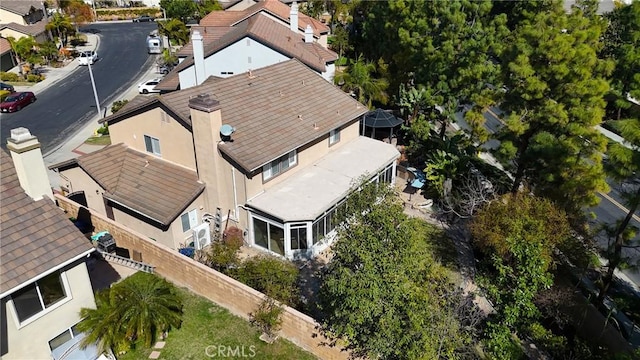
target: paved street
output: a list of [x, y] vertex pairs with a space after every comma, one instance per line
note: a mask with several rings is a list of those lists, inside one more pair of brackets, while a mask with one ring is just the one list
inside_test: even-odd
[[[28, 128], [41, 142], [45, 154], [54, 150], [94, 119], [97, 114], [94, 95], [92, 89], [88, 67], [76, 67], [62, 80], [39, 90], [37, 85], [33, 87], [39, 101], [16, 113], [0, 115], [0, 136], [3, 140], [1, 145], [6, 147], [6, 139], [9, 135], [10, 129], [22, 126]], [[128, 88], [154, 64], [155, 57], [147, 54], [145, 42], [146, 35], [158, 25], [154, 23], [95, 23], [80, 29], [97, 35], [96, 47], [100, 58], [92, 67], [101, 108], [109, 105], [117, 96]]]

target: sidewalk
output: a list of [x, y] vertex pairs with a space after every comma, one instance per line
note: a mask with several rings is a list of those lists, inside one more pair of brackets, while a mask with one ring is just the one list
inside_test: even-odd
[[[37, 97], [38, 92], [42, 91], [48, 87], [62, 80], [79, 68], [79, 62], [75, 59], [65, 61], [65, 66], [58, 68], [51, 67], [45, 65], [38, 68], [45, 77], [45, 80], [42, 81], [31, 86], [15, 86], [16, 91], [29, 91], [34, 92]], [[84, 45], [75, 47], [78, 52], [92, 50], [98, 52], [100, 44], [100, 38], [98, 35], [89, 33], [83, 33], [87, 36], [87, 41]], [[10, 71], [18, 73], [18, 66], [10, 70]]]
[[[64, 140], [64, 142], [43, 155], [46, 167], [48, 166], [86, 154], [103, 148], [103, 146], [90, 145], [83, 143], [101, 126], [97, 121], [101, 118], [96, 114], [91, 120], [77, 130], [74, 135]], [[42, 72], [45, 76], [45, 80], [31, 86], [16, 86], [16, 91], [33, 91], [36, 95], [40, 92], [66, 78], [79, 68], [78, 60], [74, 59], [66, 63], [64, 67], [56, 68], [45, 66], [41, 67]], [[138, 94], [137, 85], [140, 82], [152, 79], [159, 76], [156, 72], [156, 67], [152, 66], [141, 74], [141, 76], [133, 82], [133, 85], [127, 90], [115, 97], [114, 101], [123, 100], [131, 100]], [[76, 47], [77, 51], [93, 50], [99, 53], [100, 41], [100, 36], [92, 33], [84, 33], [88, 39], [85, 45]], [[56, 172], [49, 170], [49, 178], [51, 185], [54, 189], [59, 189], [61, 182], [60, 176]], [[107, 109], [106, 116], [110, 115], [112, 103], [104, 104]], [[17, 72], [17, 68], [10, 70]]]

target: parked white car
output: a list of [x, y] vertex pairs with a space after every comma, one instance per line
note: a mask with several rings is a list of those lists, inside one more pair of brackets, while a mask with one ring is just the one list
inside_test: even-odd
[[154, 93], [158, 93], [161, 91], [154, 88], [162, 79], [160, 78], [156, 78], [154, 79], [143, 82], [138, 85], [138, 89], [139, 93], [143, 94]]
[[94, 51], [84, 51], [80, 53], [79, 58], [78, 56], [79, 65], [92, 65], [97, 61], [98, 57], [97, 53]]

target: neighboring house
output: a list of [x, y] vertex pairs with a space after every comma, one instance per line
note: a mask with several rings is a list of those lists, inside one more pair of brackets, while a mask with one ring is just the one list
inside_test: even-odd
[[[256, 4], [259, 0], [218, 0], [218, 2], [222, 7], [223, 9], [231, 11], [239, 11], [244, 10]], [[289, 4], [295, 1], [293, 0], [279, 0], [285, 4]], [[304, 2], [303, 0], [299, 2]]]
[[[119, 170], [103, 160], [104, 172], [115, 178], [124, 176], [118, 171], [127, 173], [127, 184], [143, 194], [124, 203], [124, 197], [118, 200], [129, 209], [128, 213], [115, 214], [115, 219], [144, 234], [156, 233], [149, 211], [159, 201], [168, 201], [178, 189], [172, 187], [161, 190], [155, 182], [168, 181], [183, 184], [182, 178], [167, 170], [134, 182], [135, 177], [153, 167], [182, 167], [187, 171], [195, 172], [205, 187], [201, 197], [174, 204], [175, 208], [182, 207], [178, 220], [183, 232], [176, 237], [176, 230], [165, 230], [162, 240], [158, 234], [156, 240], [169, 244], [189, 243], [194, 240], [194, 231], [209, 227], [202, 221], [218, 215], [224, 228], [226, 222], [245, 231], [245, 241], [250, 245], [288, 258], [309, 257], [329, 246], [334, 233], [336, 208], [340, 206], [357, 180], [366, 177], [373, 180], [393, 183], [395, 179], [395, 161], [400, 156], [394, 146], [359, 136], [360, 120], [368, 109], [295, 59], [226, 78], [209, 78], [202, 85], [154, 97], [137, 96], [116, 114], [103, 119], [108, 124], [113, 145], [95, 153], [79, 157], [76, 166], [69, 163], [55, 165], [69, 191], [85, 190], [89, 207], [103, 213], [116, 205], [110, 193], [102, 193], [99, 176], [82, 164], [90, 159], [115, 157], [116, 152], [146, 153], [147, 161], [132, 162], [130, 168]], [[191, 187], [188, 181], [182, 187]]]
[[[326, 48], [326, 36], [328, 28], [314, 19], [298, 14], [296, 2], [290, 10], [286, 5], [274, 0], [260, 1], [247, 11], [214, 11], [201, 21], [201, 25], [192, 29], [191, 41], [178, 52], [180, 64], [157, 85], [156, 89], [166, 92], [182, 89], [197, 85], [209, 76], [226, 77], [296, 58], [324, 77], [327, 81], [332, 81], [335, 74], [335, 61], [339, 58], [336, 53]], [[284, 22], [278, 14], [283, 12], [291, 13]], [[202, 75], [198, 76], [198, 67], [201, 63]], [[304, 24], [305, 28], [300, 31], [300, 24]], [[197, 61], [201, 56], [202, 62]]]
[[0, 37], [0, 71], [8, 71], [12, 68], [17, 65], [10, 43], [7, 39]]
[[10, 154], [0, 149], [0, 167], [1, 173], [0, 190], [2, 238], [0, 245], [0, 293], [1, 303], [0, 354], [3, 360], [16, 359], [82, 359], [93, 360], [99, 357], [96, 348], [91, 346], [84, 350], [77, 349], [76, 343], [84, 336], [75, 330], [75, 325], [81, 320], [79, 312], [82, 307], [96, 307], [93, 292], [85, 260], [94, 250], [92, 245], [55, 204], [38, 141], [23, 127], [11, 131], [7, 146]]
[[12, 37], [16, 39], [27, 36], [33, 36], [37, 42], [45, 42], [48, 38], [47, 32], [45, 28], [47, 22], [42, 1], [20, 0], [15, 1], [0, 1], [0, 36], [5, 38]]

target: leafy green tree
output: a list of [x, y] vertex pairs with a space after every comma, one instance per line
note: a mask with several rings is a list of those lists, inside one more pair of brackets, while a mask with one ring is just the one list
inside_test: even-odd
[[518, 24], [510, 39], [502, 60], [502, 80], [506, 86], [501, 106], [508, 115], [498, 138], [502, 142], [497, 155], [510, 165], [514, 176], [512, 192], [517, 192], [523, 184], [532, 188], [535, 193], [551, 198], [570, 213], [578, 214], [583, 206], [596, 204], [598, 200], [596, 193], [607, 188], [602, 167], [601, 156], [606, 147], [605, 137], [594, 127], [601, 123], [604, 112], [604, 95], [608, 89], [608, 83], [604, 76], [611, 70], [611, 63], [598, 59], [596, 53], [601, 46], [600, 37], [604, 23], [585, 17], [578, 8], [570, 14], [566, 14], [559, 1], [555, 1], [549, 11], [533, 14]]
[[96, 342], [101, 351], [114, 350], [125, 350], [136, 344], [141, 344], [149, 348], [154, 342], [158, 334], [180, 326], [182, 315], [182, 301], [174, 286], [165, 280], [152, 274], [139, 272], [104, 290], [96, 295], [96, 309], [82, 308], [79, 315], [84, 319], [77, 325], [79, 330], [86, 333], [87, 337], [80, 343], [85, 347]]
[[357, 60], [351, 62], [345, 71], [339, 72], [335, 75], [334, 82], [342, 87], [344, 91], [354, 93], [357, 100], [367, 105], [370, 109], [373, 101], [378, 101], [382, 103], [386, 103], [388, 96], [386, 92], [388, 85], [387, 79], [382, 78], [376, 78], [376, 72], [380, 69], [373, 63], [364, 61], [363, 57], [359, 56]]
[[349, 40], [348, 33], [343, 26], [338, 26], [333, 33], [331, 40], [330, 46], [332, 50], [337, 51], [339, 55], [339, 59], [343, 57], [344, 53], [352, 49]]
[[[640, 118], [629, 119], [616, 121], [611, 125], [617, 127], [627, 144], [614, 143], [609, 146], [607, 166], [608, 174], [623, 184], [620, 188], [621, 194], [628, 209], [626, 216], [613, 227], [610, 232], [614, 241], [608, 252], [608, 260], [607, 271], [603, 277], [601, 290], [598, 297], [598, 301], [602, 302], [607, 293], [614, 278], [614, 270], [624, 264], [630, 264], [629, 259], [625, 258], [622, 252], [623, 248], [640, 247], [640, 243], [633, 240], [638, 231], [636, 227], [630, 225], [631, 220], [640, 206]], [[632, 91], [632, 95], [640, 98], [640, 88], [636, 91]]]
[[38, 54], [44, 58], [47, 64], [50, 64], [52, 60], [58, 59], [57, 58], [58, 54], [58, 50], [54, 42], [52, 41], [48, 41], [42, 44], [38, 44]]
[[196, 2], [196, 11], [194, 14], [194, 18], [198, 21], [208, 14], [213, 11], [223, 10], [222, 6], [215, 0], [202, 0]]
[[424, 171], [430, 187], [433, 187], [439, 195], [443, 195], [445, 191], [445, 183], [448, 179], [453, 183], [457, 183], [460, 177], [466, 175], [470, 167], [470, 162], [475, 153], [475, 148], [470, 144], [467, 135], [461, 132], [448, 136], [443, 140], [433, 131], [430, 140], [430, 144], [427, 151], [426, 167]]
[[603, 37], [604, 48], [602, 50], [602, 56], [613, 59], [616, 63], [612, 76], [611, 87], [611, 92], [615, 97], [615, 104], [618, 109], [617, 119], [621, 119], [621, 110], [630, 108], [631, 104], [627, 98], [631, 91], [640, 91], [640, 2], [635, 1], [630, 4], [618, 7], [611, 12], [605, 15], [609, 22]]
[[496, 358], [507, 359], [518, 353], [513, 346], [507, 346], [511, 341], [507, 334], [527, 326], [540, 315], [534, 300], [539, 292], [550, 287], [553, 282], [553, 276], [550, 270], [553, 266], [555, 251], [563, 246], [570, 235], [570, 227], [566, 214], [547, 199], [537, 197], [527, 194], [507, 194], [502, 200], [489, 203], [485, 208], [478, 212], [472, 222], [470, 229], [475, 243], [491, 260], [492, 272], [489, 280], [484, 282], [484, 286], [497, 311], [496, 319], [492, 321], [487, 342], [488, 349]]
[[417, 219], [410, 219], [404, 214], [402, 205], [387, 186], [373, 184], [363, 185], [359, 192], [352, 194], [346, 203], [347, 219], [339, 228], [336, 242], [332, 245], [333, 257], [322, 276], [319, 294], [319, 306], [323, 314], [322, 327], [325, 334], [333, 339], [341, 339], [355, 357], [394, 359], [420, 359], [455, 358], [456, 354], [464, 345], [464, 337], [456, 317], [451, 310], [450, 302], [453, 285], [449, 283], [446, 270], [432, 257], [425, 237], [429, 234], [424, 223]]
[[[440, 137], [444, 138], [448, 124], [455, 120], [455, 115], [463, 104], [474, 103], [478, 105], [477, 112], [494, 102], [487, 85], [495, 82], [499, 69], [491, 56], [500, 52], [503, 44], [502, 38], [506, 32], [506, 17], [502, 15], [492, 18], [488, 16], [492, 6], [492, 1], [455, 0], [451, 1], [407, 1], [361, 2], [356, 11], [363, 16], [356, 16], [354, 37], [357, 52], [362, 52], [367, 60], [382, 58], [389, 64], [389, 77], [393, 93], [402, 84], [422, 85], [431, 91], [433, 105], [439, 105], [440, 109], [436, 114], [441, 122]], [[482, 126], [471, 123], [475, 128]]]
[[183, 23], [185, 23], [190, 19], [194, 17], [198, 9], [196, 3], [192, 0], [160, 0], [160, 7], [166, 11], [166, 17], [179, 20]]

